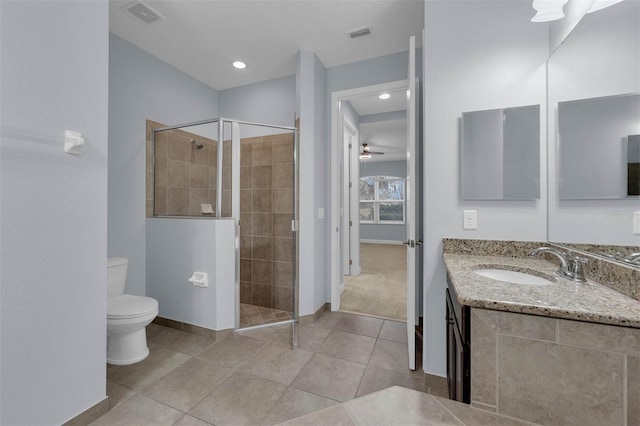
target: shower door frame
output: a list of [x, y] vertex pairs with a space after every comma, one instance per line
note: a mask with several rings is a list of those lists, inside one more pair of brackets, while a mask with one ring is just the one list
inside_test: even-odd
[[[232, 164], [239, 166], [232, 169], [232, 215], [235, 220], [235, 240], [235, 257], [236, 261], [235, 270], [235, 292], [236, 306], [235, 331], [246, 331], [288, 324], [292, 324], [294, 328], [292, 345], [297, 346], [297, 332], [296, 328], [298, 320], [298, 293], [299, 289], [298, 270], [298, 241], [299, 237], [298, 226], [298, 192], [299, 188], [298, 181], [298, 146], [299, 140], [297, 128], [270, 124], [220, 118], [220, 123], [231, 122], [232, 152]], [[240, 124], [291, 131], [293, 135], [293, 206], [291, 228], [293, 233], [292, 264], [292, 319], [265, 324], [240, 328], [240, 321], [240, 191], [240, 160], [241, 150]], [[219, 132], [224, 131], [224, 125], [219, 125]], [[221, 167], [217, 173], [221, 174]]]
[[[152, 131], [152, 177], [155, 201], [156, 173], [156, 140], [155, 136], [157, 132], [214, 123], [218, 123], [217, 166], [215, 219], [223, 219], [222, 214], [224, 137], [225, 123], [231, 123], [231, 153], [232, 175], [231, 204], [232, 202], [231, 216], [234, 220], [235, 268], [234, 272], [235, 318], [235, 332], [244, 331], [287, 324], [293, 324], [292, 345], [297, 346], [298, 301], [299, 297], [298, 253], [299, 235], [298, 228], [299, 172], [299, 130], [295, 127], [284, 126], [218, 117], [204, 120], [157, 128]], [[245, 125], [283, 130], [293, 132], [293, 207], [291, 227], [293, 233], [292, 264], [292, 319], [266, 324], [241, 328], [240, 323], [240, 159], [241, 152], [240, 145], [240, 125]], [[153, 202], [153, 216], [156, 217], [155, 202]], [[183, 216], [187, 218], [191, 216]]]

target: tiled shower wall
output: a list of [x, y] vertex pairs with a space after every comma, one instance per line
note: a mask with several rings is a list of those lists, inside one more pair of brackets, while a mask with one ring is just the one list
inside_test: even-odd
[[293, 215], [294, 176], [293, 151], [293, 133], [282, 134], [241, 139], [241, 180], [240, 257], [241, 303], [245, 303], [288, 311], [292, 311], [293, 265], [293, 234], [291, 230], [291, 222]]
[[[293, 304], [293, 235], [291, 228], [294, 189], [293, 138], [292, 133], [241, 139], [240, 258], [241, 303], [277, 309], [291, 312]], [[155, 213], [159, 216], [201, 216], [201, 204], [211, 204], [215, 212], [217, 171], [217, 141], [178, 129], [156, 133], [155, 157], [156, 161], [155, 189], [153, 183], [152, 130], [165, 125], [147, 120], [147, 171], [146, 216], [153, 217], [153, 204], [155, 198]], [[231, 216], [231, 143], [225, 139], [223, 147], [222, 217]], [[190, 140], [203, 144], [203, 149], [197, 150]]]
[[[217, 160], [217, 141], [178, 129], [156, 132], [155, 158], [156, 162], [155, 189], [153, 185], [153, 171], [152, 130], [164, 126], [159, 123], [147, 120], [146, 211], [146, 217], [153, 217], [153, 204], [155, 199], [156, 216], [201, 216], [201, 204], [211, 204], [215, 212], [216, 198]], [[192, 139], [204, 146], [199, 150], [190, 142]]]

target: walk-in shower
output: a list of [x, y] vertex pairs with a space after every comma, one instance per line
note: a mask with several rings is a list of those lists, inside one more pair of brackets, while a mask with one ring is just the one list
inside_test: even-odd
[[297, 234], [294, 230], [297, 218], [297, 133], [296, 128], [218, 118], [208, 120], [171, 126], [151, 122], [151, 143], [148, 147], [147, 176], [147, 216], [155, 218], [213, 220], [235, 220], [235, 245], [228, 250], [235, 250], [235, 282], [214, 284], [218, 286], [233, 285], [235, 293], [235, 329], [297, 321]]

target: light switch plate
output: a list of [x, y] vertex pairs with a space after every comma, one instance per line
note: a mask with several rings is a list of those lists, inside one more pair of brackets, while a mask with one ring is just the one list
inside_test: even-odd
[[475, 210], [463, 210], [463, 229], [468, 230], [473, 230], [477, 229], [477, 211]]

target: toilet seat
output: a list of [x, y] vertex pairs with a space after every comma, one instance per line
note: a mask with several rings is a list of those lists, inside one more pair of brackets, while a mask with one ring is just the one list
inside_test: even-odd
[[107, 300], [107, 319], [128, 319], [146, 316], [153, 313], [157, 314], [158, 310], [158, 303], [155, 299], [147, 297], [136, 296], [124, 294]]

